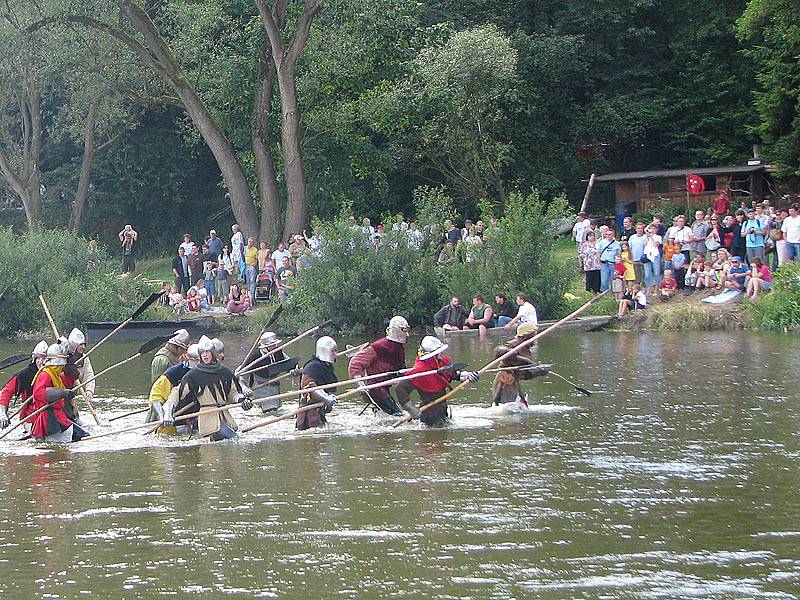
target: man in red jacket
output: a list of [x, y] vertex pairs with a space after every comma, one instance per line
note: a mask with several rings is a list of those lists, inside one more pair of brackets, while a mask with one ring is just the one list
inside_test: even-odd
[[[410, 326], [403, 316], [394, 316], [389, 322], [386, 332], [386, 336], [374, 342], [353, 356], [348, 366], [348, 373], [351, 378], [405, 369], [405, 346], [410, 334]], [[365, 401], [371, 403], [373, 407], [391, 415], [399, 415], [403, 414], [397, 403], [391, 396], [387, 387], [379, 387], [363, 393]], [[383, 379], [369, 380], [370, 384], [379, 382]], [[361, 388], [367, 384], [360, 383]], [[385, 379], [392, 378], [386, 375]]]
[[33, 402], [32, 407], [34, 411], [43, 407], [47, 407], [30, 421], [31, 427], [30, 432], [32, 437], [51, 442], [66, 443], [78, 440], [89, 434], [80, 425], [70, 420], [65, 411], [65, 403], [73, 398], [76, 394], [70, 389], [78, 378], [67, 375], [64, 371], [67, 364], [67, 355], [60, 344], [51, 344], [47, 350], [47, 355], [44, 365], [37, 374], [33, 383]]
[[14, 375], [5, 385], [0, 392], [0, 429], [4, 429], [9, 426], [8, 408], [12, 398], [17, 397], [23, 404], [18, 417], [23, 420], [32, 411], [29, 400], [32, 395], [34, 378], [45, 359], [48, 345], [45, 341], [40, 341], [32, 351], [31, 361], [25, 368]]

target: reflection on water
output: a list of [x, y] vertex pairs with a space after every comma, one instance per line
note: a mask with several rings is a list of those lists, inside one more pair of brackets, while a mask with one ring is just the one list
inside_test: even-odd
[[[487, 414], [489, 381], [482, 381], [454, 403], [454, 426], [448, 430], [390, 429], [391, 420], [357, 415], [362, 407], [355, 401], [335, 407], [329, 432], [295, 434], [290, 422], [254, 431], [238, 441], [216, 444], [180, 439], [168, 442], [136, 433], [68, 448], [38, 450], [35, 443], [1, 443], [0, 508], [0, 592], [3, 598], [91, 596], [104, 598], [239, 594], [244, 597], [598, 598], [794, 597], [800, 587], [800, 501], [796, 498], [799, 424], [795, 377], [800, 359], [793, 337], [753, 334], [635, 334], [597, 333], [543, 341], [536, 357], [594, 392], [590, 399], [578, 396], [559, 380], [547, 378], [525, 383], [539, 412], [523, 419]], [[120, 414], [143, 403], [147, 365], [134, 363], [100, 386], [100, 408]], [[454, 359], [482, 365], [491, 354], [492, 341], [459, 340], [453, 346]], [[129, 354], [132, 346], [112, 345], [99, 367]]]

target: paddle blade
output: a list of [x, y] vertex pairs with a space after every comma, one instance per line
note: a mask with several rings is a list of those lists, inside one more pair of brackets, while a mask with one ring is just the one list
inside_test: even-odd
[[9, 284], [0, 294], [0, 304], [3, 303], [10, 302], [10, 296], [9, 292], [11, 285]]
[[592, 392], [586, 389], [579, 386], [574, 386], [574, 389], [581, 393], [587, 397], [592, 395]]
[[157, 300], [163, 296], [164, 292], [153, 292], [137, 309], [129, 318], [133, 320], [140, 316], [143, 313]]
[[9, 357], [0, 362], [0, 370], [4, 369], [11, 366], [18, 364], [26, 360], [31, 360], [31, 354], [18, 354]]
[[162, 336], [153, 338], [144, 343], [139, 347], [138, 352], [140, 354], [146, 354], [165, 344], [170, 338], [169, 336]]
[[37, 295], [38, 296], [42, 296], [42, 293], [36, 281], [32, 279], [31, 278], [31, 282]]
[[285, 305], [281, 303], [273, 313], [268, 321], [264, 327], [264, 331], [271, 326], [278, 318], [284, 309]]

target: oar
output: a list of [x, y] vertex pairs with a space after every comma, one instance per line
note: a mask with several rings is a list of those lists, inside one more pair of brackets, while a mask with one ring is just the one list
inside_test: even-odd
[[110, 422], [146, 412], [150, 411], [150, 406], [143, 408], [139, 409], [120, 415], [108, 419], [109, 423]]
[[[58, 340], [59, 336], [58, 330], [40, 289], [36, 281], [31, 280], [34, 288], [51, 327], [52, 332], [56, 340]], [[88, 397], [88, 395], [85, 389], [83, 389], [83, 398], [93, 417], [97, 425], [101, 424], [99, 419]], [[82, 385], [79, 379], [75, 381], [82, 389]]]
[[[553, 332], [557, 328], [564, 323], [576, 317], [585, 311], [594, 303], [606, 295], [608, 290], [594, 297], [582, 306], [553, 324], [549, 327], [531, 338], [521, 343], [499, 357], [490, 362], [477, 372], [482, 373], [497, 366], [504, 360], [516, 354], [521, 350], [531, 345], [546, 335]], [[471, 382], [465, 381], [460, 384], [439, 398], [428, 403], [420, 408], [420, 413], [432, 407], [445, 401]], [[407, 416], [395, 422], [391, 427], [395, 428], [413, 419], [412, 415]]]
[[254, 341], [249, 350], [244, 356], [243, 361], [236, 370], [237, 371], [242, 370], [245, 361], [255, 349], [261, 337], [267, 330], [278, 318], [284, 309], [285, 304], [280, 304], [276, 310], [275, 310]]
[[0, 362], [0, 370], [13, 366], [27, 360], [31, 360], [31, 354], [17, 354], [7, 358]]
[[565, 377], [549, 369], [548, 374], [552, 375], [562, 380], [573, 387], [577, 391], [588, 397], [592, 395], [592, 392], [585, 388], [579, 386]]
[[485, 373], [489, 373], [507, 371], [517, 371], [532, 370], [540, 368], [544, 368], [549, 369], [549, 365], [537, 365], [532, 364], [528, 365], [521, 365], [504, 367], [500, 367], [488, 369], [482, 372]]
[[123, 360], [108, 367], [97, 373], [90, 379], [73, 388], [72, 391], [76, 391], [83, 386], [95, 380], [109, 371], [134, 360], [144, 355], [161, 346], [167, 338], [163, 337], [157, 337], [151, 339], [140, 346], [137, 353]]
[[235, 372], [235, 375], [240, 376], [252, 373], [256, 370], [255, 366], [261, 363], [270, 356], [282, 350], [288, 346], [332, 324], [340, 323], [343, 319], [330, 319], [322, 323], [305, 331], [251, 362], [244, 368]]
[[99, 347], [117, 333], [127, 326], [130, 322], [138, 317], [143, 313], [157, 300], [163, 296], [164, 292], [153, 292], [148, 297], [130, 316], [98, 342], [81, 357], [81, 360], [85, 360], [89, 356]]

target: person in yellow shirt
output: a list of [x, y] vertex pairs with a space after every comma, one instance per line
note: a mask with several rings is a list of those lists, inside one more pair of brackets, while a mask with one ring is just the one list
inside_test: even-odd
[[245, 283], [249, 291], [252, 303], [254, 304], [256, 299], [256, 283], [258, 272], [258, 248], [256, 247], [254, 238], [250, 237], [247, 241], [247, 246], [244, 251], [245, 273], [244, 272]]

